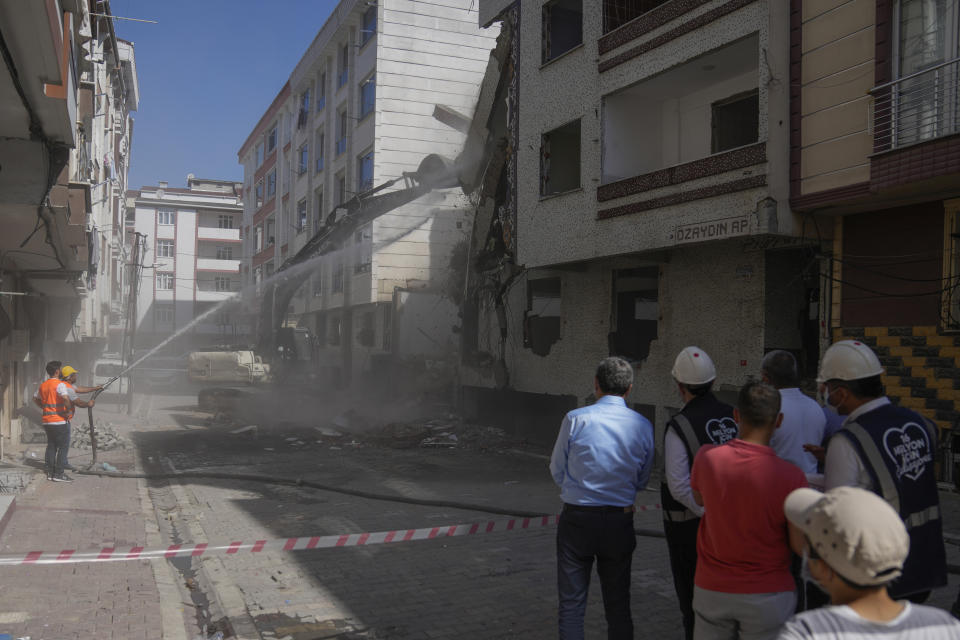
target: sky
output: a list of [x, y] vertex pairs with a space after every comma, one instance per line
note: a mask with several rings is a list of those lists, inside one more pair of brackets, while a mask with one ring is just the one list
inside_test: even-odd
[[134, 43], [140, 94], [139, 108], [135, 113], [128, 187], [134, 189], [167, 181], [171, 187], [185, 187], [187, 173], [202, 178], [242, 181], [242, 169], [236, 157], [239, 149], [274, 98], [338, 2], [334, 0], [111, 0], [112, 13], [116, 16], [158, 21], [154, 24], [117, 19], [115, 25], [117, 37]]

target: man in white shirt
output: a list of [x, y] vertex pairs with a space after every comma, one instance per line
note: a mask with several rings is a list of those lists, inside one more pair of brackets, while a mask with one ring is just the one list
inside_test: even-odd
[[942, 530], [942, 520], [934, 464], [937, 457], [937, 429], [929, 420], [909, 409], [892, 404], [885, 395], [882, 380], [883, 368], [875, 353], [863, 341], [845, 340], [834, 344], [823, 354], [818, 377], [822, 396], [845, 420], [842, 428], [829, 442], [825, 457], [824, 483], [827, 490], [843, 486], [853, 486], [869, 490], [880, 496], [898, 512], [909, 533], [910, 551], [905, 560], [901, 578], [890, 586], [891, 595], [896, 598], [905, 597], [916, 603], [924, 602], [931, 590], [947, 584], [946, 559]]
[[823, 441], [826, 419], [822, 409], [815, 400], [805, 395], [799, 388], [799, 375], [795, 357], [789, 352], [782, 350], [775, 350], [766, 354], [762, 361], [762, 380], [779, 390], [781, 398], [781, 411], [784, 417], [780, 428], [774, 432], [770, 445], [780, 458], [796, 464], [808, 476], [817, 474], [817, 460], [814, 455], [804, 450], [804, 444], [819, 444]]
[[960, 637], [960, 623], [945, 611], [891, 598], [886, 587], [901, 575], [910, 547], [910, 538], [898, 513], [882, 498], [871, 492], [855, 487], [839, 487], [822, 494], [810, 489], [796, 489], [787, 498], [783, 508], [793, 534], [799, 530], [805, 542], [803, 557], [809, 576], [820, 588], [829, 593], [832, 606], [798, 614], [785, 623], [778, 640], [861, 640], [873, 637], [889, 640], [949, 640]]

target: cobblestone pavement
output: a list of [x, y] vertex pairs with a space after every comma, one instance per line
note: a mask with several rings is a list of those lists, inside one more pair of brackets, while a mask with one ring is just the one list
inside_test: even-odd
[[[163, 565], [144, 561], [86, 564], [7, 566], [0, 568], [0, 632], [18, 637], [29, 636], [32, 640], [147, 639], [185, 637], [175, 588], [171, 592], [169, 578], [163, 572]], [[57, 551], [64, 549], [98, 551], [104, 547], [128, 547], [159, 542], [159, 536], [150, 536], [149, 518], [145, 518], [140, 485], [136, 480], [119, 481], [102, 477], [73, 474], [74, 483], [48, 482], [41, 466], [45, 445], [35, 444], [26, 449], [26, 461], [33, 463], [34, 474], [26, 493], [17, 497], [16, 508], [0, 539], [0, 554], [23, 553], [34, 550]], [[121, 470], [133, 470], [135, 461], [133, 450], [100, 451], [99, 460], [108, 462]], [[70, 461], [76, 468], [90, 462], [90, 451], [71, 450]], [[163, 593], [176, 602], [173, 617], [163, 611]]]
[[[228, 591], [240, 600], [223, 606], [234, 615], [247, 618], [261, 637], [301, 640], [328, 637], [357, 638], [552, 638], [556, 635], [555, 528], [539, 529], [388, 545], [196, 559], [216, 592]], [[177, 416], [177, 427], [140, 434], [139, 445], [178, 470], [211, 469], [221, 473], [254, 472], [409, 498], [439, 499], [554, 514], [560, 505], [543, 455], [463, 449], [397, 449], [384, 444], [325, 439], [290, 427], [234, 433], [185, 413]], [[198, 538], [214, 543], [390, 530], [486, 521], [503, 517], [471, 510], [379, 501], [305, 488], [216, 479], [190, 482], [182, 487], [180, 515]], [[634, 561], [632, 602], [637, 629], [645, 636], [672, 638], [681, 635], [665, 544], [661, 538], [640, 535]], [[606, 637], [598, 588], [594, 584], [587, 616], [588, 638]], [[960, 503], [955, 495], [944, 494], [949, 529], [960, 530]], [[932, 604], [948, 608], [960, 582], [953, 576], [950, 588], [936, 592]], [[660, 530], [659, 513], [637, 514], [637, 528]], [[645, 491], [637, 502], [656, 503], [659, 494]], [[958, 548], [949, 547], [951, 563], [960, 565]]]

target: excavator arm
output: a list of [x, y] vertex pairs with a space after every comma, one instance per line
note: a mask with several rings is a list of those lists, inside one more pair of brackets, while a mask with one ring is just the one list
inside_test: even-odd
[[[313, 259], [333, 251], [349, 240], [357, 229], [377, 218], [406, 204], [435, 189], [458, 186], [456, 174], [450, 163], [439, 156], [431, 154], [424, 159], [416, 172], [405, 173], [402, 177], [377, 186], [337, 206], [314, 236], [295, 254], [282, 263], [274, 276], [263, 288], [258, 328], [258, 353], [268, 355], [272, 359], [277, 350], [277, 335], [293, 296], [317, 269]], [[405, 188], [393, 191], [383, 191], [402, 180], [406, 183]]]

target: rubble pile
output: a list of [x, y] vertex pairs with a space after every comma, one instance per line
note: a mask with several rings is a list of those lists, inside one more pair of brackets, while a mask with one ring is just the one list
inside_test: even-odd
[[504, 430], [494, 427], [478, 425], [467, 422], [461, 417], [454, 414], [448, 414], [443, 417], [390, 423], [381, 428], [373, 439], [378, 443], [393, 448], [467, 448], [483, 450], [500, 450], [518, 446], [520, 443], [509, 440]]
[[[111, 423], [96, 422], [95, 427], [96, 442], [98, 450], [126, 449], [130, 447], [130, 443], [123, 437], [118, 432]], [[74, 425], [71, 435], [71, 447], [79, 449], [90, 449], [91, 447], [89, 426], [85, 423]]]

